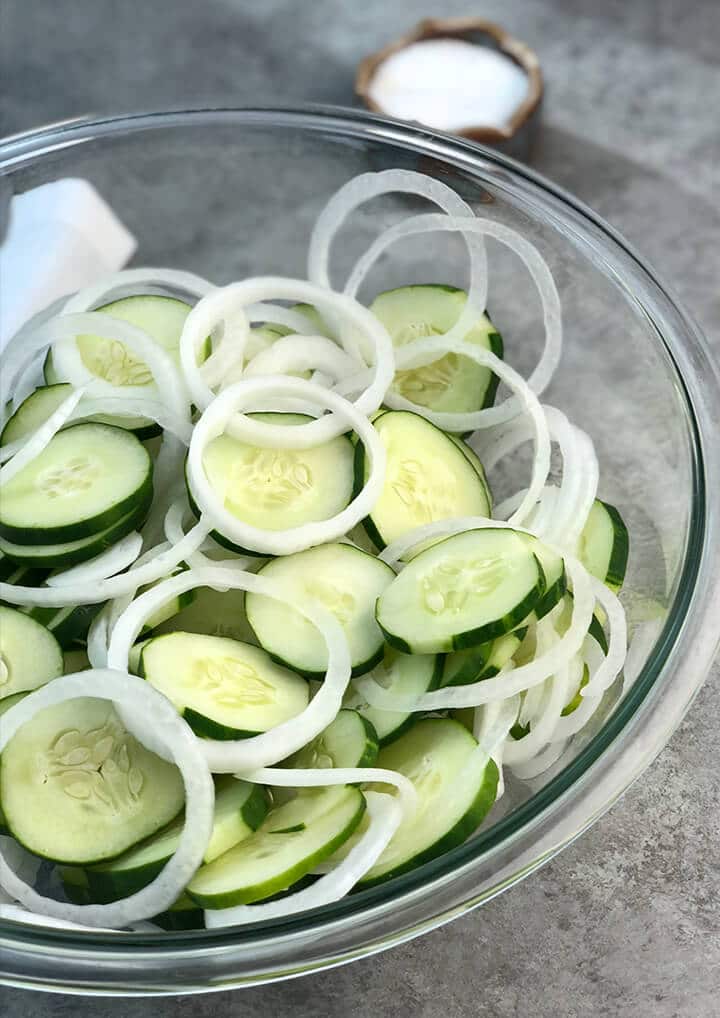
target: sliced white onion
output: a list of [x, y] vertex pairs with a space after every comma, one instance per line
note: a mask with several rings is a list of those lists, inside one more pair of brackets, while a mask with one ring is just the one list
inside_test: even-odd
[[624, 610], [618, 598], [601, 582], [594, 577], [589, 576], [592, 592], [607, 614], [608, 648], [605, 659], [587, 684], [581, 691], [582, 697], [595, 697], [605, 692], [613, 683], [621, 671], [627, 655], [627, 622]]
[[107, 651], [109, 628], [111, 613], [111, 603], [107, 603], [100, 611], [91, 622], [88, 632], [86, 644], [86, 650], [88, 659], [92, 668], [107, 668]]
[[561, 758], [568, 748], [568, 742], [559, 741], [549, 745], [540, 753], [528, 761], [512, 765], [510, 768], [515, 776], [523, 780], [529, 780], [545, 772]]
[[[323, 316], [334, 313], [345, 325], [340, 340], [351, 331], [364, 338], [372, 348], [374, 365], [367, 386], [355, 402], [356, 409], [366, 416], [378, 409], [393, 378], [395, 369], [393, 345], [385, 326], [366, 308], [355, 300], [304, 281], [279, 277], [258, 277], [218, 290], [196, 306], [186, 320], [180, 342], [180, 353], [183, 370], [195, 404], [202, 410], [207, 409], [215, 394], [202, 376], [197, 364], [197, 357], [204, 338], [222, 321], [235, 323], [241, 316], [246, 330], [243, 337], [233, 341], [241, 352], [247, 337], [247, 320], [242, 309], [257, 302], [272, 299], [295, 300], [313, 304]], [[295, 427], [294, 432], [304, 431], [309, 444], [325, 441], [343, 432], [344, 422], [331, 413], [319, 420]], [[346, 351], [352, 356], [356, 353], [354, 345]]]
[[91, 584], [76, 584], [59, 587], [32, 587], [0, 583], [0, 599], [11, 604], [39, 607], [56, 607], [75, 606], [79, 604], [94, 604], [123, 595], [147, 584], [153, 583], [170, 573], [190, 554], [199, 548], [211, 529], [210, 525], [201, 519], [177, 546], [162, 551], [141, 566], [135, 566], [126, 572]]
[[83, 395], [85, 391], [81, 388], [73, 391], [32, 435], [12, 458], [0, 468], [0, 484], [6, 484], [43, 452], [57, 432], [66, 424]]
[[565, 561], [566, 569], [574, 594], [572, 617], [568, 630], [551, 649], [527, 664], [510, 668], [506, 672], [492, 678], [462, 686], [449, 687], [415, 697], [405, 697], [389, 692], [368, 676], [355, 677], [354, 684], [371, 706], [388, 711], [430, 711], [478, 706], [499, 699], [504, 699], [536, 686], [553, 674], [580, 650], [591, 621], [594, 602], [589, 574], [577, 560], [567, 556]]
[[186, 445], [189, 443], [192, 432], [192, 425], [189, 418], [179, 416], [166, 405], [158, 400], [117, 395], [122, 392], [122, 387], [117, 387], [115, 395], [105, 395], [101, 398], [84, 398], [72, 415], [74, 420], [82, 420], [102, 415], [103, 417], [132, 418], [143, 417], [155, 421], [163, 431], [168, 431]]
[[98, 905], [75, 905], [41, 896], [15, 872], [0, 849], [0, 885], [29, 910], [60, 920], [75, 922], [92, 927], [122, 927], [138, 920], [147, 919], [169, 908], [180, 894], [202, 861], [211, 833], [213, 817], [214, 789], [210, 773], [193, 733], [171, 704], [148, 683], [128, 673], [101, 669], [90, 670], [60, 677], [24, 698], [4, 714], [0, 742], [0, 753], [20, 728], [47, 707], [81, 697], [90, 697], [142, 709], [152, 718], [156, 737], [164, 743], [167, 752], [181, 771], [185, 788], [185, 823], [176, 852], [156, 878], [141, 890], [112, 904]]
[[400, 772], [384, 768], [373, 767], [337, 768], [288, 768], [264, 767], [248, 771], [240, 770], [235, 776], [251, 782], [277, 787], [294, 788], [319, 787], [369, 782], [389, 784], [396, 788], [398, 799], [405, 817], [412, 817], [418, 807], [418, 796], [413, 782]]
[[[531, 721], [530, 730], [521, 740], [508, 740], [503, 752], [503, 761], [509, 765], [527, 761], [538, 754], [550, 741], [556, 741], [555, 734], [561, 720], [561, 714], [570, 697], [571, 685], [574, 660], [561, 666], [547, 682], [548, 690], [541, 712]], [[582, 659], [579, 658], [579, 670], [578, 685], [582, 674]]]
[[[582, 730], [596, 711], [602, 701], [602, 695], [596, 696], [583, 696], [578, 706], [570, 714], [560, 718], [552, 734], [552, 738], [547, 741], [554, 742], [566, 740]], [[592, 637], [588, 636], [585, 642], [579, 672], [581, 679], [584, 666], [586, 663], [590, 671], [591, 678], [601, 665], [604, 658], [601, 648]]]
[[189, 272], [164, 268], [147, 268], [143, 267], [124, 270], [111, 274], [81, 290], [65, 301], [62, 309], [64, 314], [89, 311], [125, 296], [139, 295], [145, 296], [157, 290], [169, 292], [170, 296], [181, 295], [179, 299], [190, 298], [197, 299], [214, 290], [214, 285], [204, 278]]
[[312, 335], [317, 334], [318, 324], [301, 311], [280, 306], [270, 303], [257, 302], [246, 307], [245, 313], [250, 323], [262, 323], [270, 325], [278, 325], [290, 329], [292, 333], [300, 335]]
[[318, 335], [300, 336], [295, 334], [280, 338], [265, 350], [259, 352], [247, 365], [244, 372], [245, 377], [253, 377], [261, 375], [291, 374], [319, 368], [328, 373], [335, 381], [358, 371], [360, 367], [357, 362], [331, 340]]
[[205, 912], [205, 924], [208, 929], [273, 919], [322, 907], [343, 898], [372, 867], [385, 849], [396, 832], [402, 820], [402, 811], [400, 805], [392, 795], [367, 791], [365, 795], [370, 822], [368, 828], [343, 860], [311, 886], [284, 897], [278, 901]]
[[[368, 514], [381, 494], [384, 482], [386, 457], [385, 447], [378, 434], [366, 418], [351, 404], [331, 391], [323, 389], [304, 379], [271, 377], [245, 380], [231, 387], [215, 398], [196, 424], [187, 459], [187, 473], [194, 500], [213, 528], [241, 547], [271, 555], [289, 554], [322, 543], [338, 539]], [[206, 478], [202, 455], [209, 442], [224, 432], [230, 421], [234, 423], [234, 434], [242, 440], [261, 446], [292, 448], [306, 448], [312, 424], [329, 420], [329, 416], [311, 424], [281, 425], [258, 421], [238, 411], [253, 408], [258, 400], [270, 396], [300, 397], [329, 408], [346, 431], [349, 424], [364, 444], [369, 458], [370, 471], [364, 487], [344, 509], [328, 520], [311, 522], [284, 530], [264, 530], [245, 523], [228, 510]]]
[[[426, 214], [406, 220], [390, 228], [377, 239], [356, 266], [353, 275], [359, 282], [383, 251], [400, 239], [428, 232], [441, 231], [461, 232], [465, 236], [490, 236], [507, 246], [523, 261], [535, 284], [542, 303], [545, 332], [545, 345], [540, 360], [527, 381], [535, 393], [541, 394], [549, 383], [559, 363], [562, 347], [561, 303], [551, 271], [535, 246], [507, 225], [486, 219], [447, 216], [438, 214]], [[495, 422], [515, 415], [507, 403], [495, 408], [490, 416]], [[442, 427], [447, 426], [456, 415], [437, 415], [436, 423]], [[479, 424], [467, 424], [462, 430], [471, 430]], [[457, 322], [453, 331], [457, 334]], [[407, 408], [415, 408], [412, 403]], [[441, 423], [444, 416], [446, 424]]]
[[[211, 769], [217, 773], [253, 770], [275, 763], [302, 748], [332, 722], [340, 709], [350, 676], [350, 653], [346, 637], [336, 618], [314, 599], [294, 599], [282, 584], [260, 576], [224, 565], [186, 570], [158, 584], [138, 597], [118, 618], [113, 629], [108, 652], [108, 665], [126, 669], [130, 650], [148, 617], [178, 594], [204, 585], [219, 590], [245, 590], [266, 596], [288, 604], [316, 627], [324, 639], [328, 653], [328, 665], [324, 681], [307, 707], [295, 717], [262, 734], [237, 741], [200, 739], [203, 754]], [[151, 725], [141, 730], [152, 740]], [[148, 742], [153, 751], [161, 752], [152, 742]]]
[[61, 587], [71, 584], [86, 584], [111, 577], [125, 569], [137, 559], [142, 547], [142, 536], [135, 531], [128, 534], [114, 545], [93, 558], [78, 565], [49, 577], [46, 582], [49, 587]]
[[[96, 396], [114, 395], [143, 399], [161, 400], [180, 418], [189, 419], [190, 410], [185, 383], [172, 356], [145, 331], [127, 322], [100, 312], [86, 312], [64, 315], [47, 322], [41, 329], [53, 347], [53, 360], [58, 371], [76, 385], [86, 385], [89, 393]], [[153, 376], [153, 384], [144, 385], [117, 386], [91, 373], [83, 362], [76, 340], [78, 336], [90, 334], [117, 341], [128, 348], [144, 362]]]
[[[474, 211], [453, 189], [440, 181], [415, 171], [396, 169], [391, 169], [375, 173], [367, 173], [355, 177], [339, 189], [326, 204], [315, 222], [308, 251], [308, 279], [330, 289], [329, 261], [331, 246], [336, 235], [348, 216], [361, 205], [373, 198], [388, 193], [402, 193], [416, 195], [426, 199], [453, 216], [474, 218]], [[451, 331], [454, 336], [464, 335], [473, 317], [486, 306], [487, 266], [483, 237], [464, 234], [470, 257], [470, 282], [468, 298], [460, 318]], [[365, 273], [364, 265], [357, 264], [345, 286], [355, 296]]]
[[184, 464], [186, 453], [186, 446], [174, 435], [164, 432], [160, 448], [154, 463], [153, 474], [153, 485], [154, 495], [152, 507], [143, 528], [144, 543], [147, 549], [158, 543], [162, 535], [165, 516], [172, 503], [185, 491], [184, 472]]

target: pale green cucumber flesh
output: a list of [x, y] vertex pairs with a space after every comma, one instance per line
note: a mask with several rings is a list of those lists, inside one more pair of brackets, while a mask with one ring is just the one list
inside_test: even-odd
[[[385, 563], [349, 544], [327, 544], [273, 560], [262, 567], [259, 574], [282, 584], [290, 596], [301, 604], [310, 599], [316, 599], [337, 618], [348, 640], [353, 674], [358, 675], [370, 670], [383, 656], [383, 637], [374, 617], [375, 601], [393, 579], [394, 573]], [[245, 599], [247, 618], [260, 644], [274, 657], [308, 677], [321, 678], [327, 667], [327, 648], [319, 631], [295, 609], [278, 600], [250, 592]]]
[[353, 786], [333, 786], [323, 789], [303, 792], [294, 799], [271, 811], [256, 832], [213, 862], [200, 868], [188, 886], [187, 893], [193, 900], [207, 908], [223, 908], [260, 901], [287, 889], [327, 858], [350, 836], [359, 824], [365, 809], [365, 801], [361, 792]]
[[495, 763], [480, 752], [476, 741], [462, 724], [451, 719], [432, 718], [418, 721], [412, 728], [380, 753], [377, 766], [400, 772], [413, 782], [419, 797], [419, 805], [414, 815], [405, 819], [377, 862], [359, 883], [362, 888], [402, 874], [456, 847], [476, 829], [495, 801], [498, 781], [498, 771]]
[[184, 805], [184, 786], [179, 770], [142, 747], [125, 728], [109, 702], [90, 698], [78, 698], [46, 708], [16, 732], [3, 751], [0, 772], [0, 801], [12, 835], [33, 854], [63, 863], [84, 865], [115, 857], [168, 824]]
[[103, 424], [86, 423], [74, 425], [56, 434], [43, 451], [4, 486], [0, 506], [0, 535], [8, 541], [21, 544], [72, 542], [98, 534], [146, 502], [152, 491], [152, 462], [141, 442], [128, 431]]
[[440, 653], [474, 646], [503, 635], [524, 621], [544, 592], [544, 576], [532, 549], [522, 536], [509, 529], [482, 529], [462, 533], [445, 539], [415, 556], [377, 600], [376, 618], [389, 644], [406, 653]]
[[[420, 526], [452, 517], [475, 516], [489, 517], [491, 508], [486, 485], [468, 458], [449, 436], [419, 415], [405, 411], [391, 411], [380, 415], [374, 426], [386, 448], [387, 462], [384, 488], [364, 525], [371, 539], [381, 548]], [[369, 467], [363, 443], [358, 443], [355, 454], [356, 492], [363, 488], [369, 474]]]
[[140, 659], [140, 669], [145, 678], [169, 699], [197, 733], [211, 738], [234, 739], [266, 731], [302, 712], [309, 702], [309, 687], [304, 679], [276, 663], [260, 648], [222, 637], [175, 632], [150, 639], [144, 644]]

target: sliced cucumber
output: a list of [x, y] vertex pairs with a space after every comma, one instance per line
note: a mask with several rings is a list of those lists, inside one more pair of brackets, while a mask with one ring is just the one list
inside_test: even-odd
[[197, 734], [217, 739], [236, 739], [266, 731], [300, 713], [309, 703], [309, 688], [305, 680], [274, 662], [263, 649], [226, 638], [176, 632], [154, 638], [145, 643], [140, 658], [140, 673], [173, 703]]
[[24, 438], [33, 433], [43, 424], [71, 393], [73, 386], [69, 383], [61, 383], [38, 388], [28, 396], [8, 420], [0, 436], [0, 446], [6, 445]]
[[[489, 516], [491, 508], [484, 482], [469, 459], [445, 433], [417, 414], [401, 411], [391, 411], [381, 415], [373, 424], [388, 452], [384, 489], [364, 524], [369, 535], [380, 549], [417, 527], [440, 520], [462, 516]], [[370, 470], [363, 444], [358, 442], [355, 455], [356, 491], [365, 484]]]
[[525, 634], [525, 630], [516, 630], [485, 644], [464, 650], [456, 651], [446, 656], [444, 660], [442, 686], [465, 685], [493, 677], [510, 661], [520, 645]]
[[[434, 655], [406, 655], [386, 646], [383, 660], [369, 675], [389, 692], [398, 696], [419, 696], [438, 687], [442, 671], [442, 657]], [[411, 712], [381, 710], [367, 704], [361, 694], [351, 686], [344, 700], [344, 705], [356, 710], [374, 726], [381, 746], [386, 745], [403, 733], [416, 719], [417, 715]]]
[[[5, 712], [9, 710], [24, 698], [29, 692], [22, 692], [3, 697], [0, 701], [0, 719]], [[5, 835], [10, 833], [9, 829], [7, 825], [3, 811], [1, 801], [0, 803], [0, 835]], [[0, 675], [1, 673], [1, 664], [0, 666]], [[2, 691], [0, 688], [0, 696]]]
[[524, 621], [544, 592], [544, 576], [530, 545], [517, 533], [509, 529], [485, 529], [462, 533], [445, 539], [416, 555], [377, 600], [376, 618], [389, 643], [407, 653], [438, 653], [475, 646], [505, 634]]
[[[212, 440], [205, 449], [202, 461], [207, 478], [214, 491], [222, 497], [225, 508], [239, 519], [250, 525], [267, 530], [280, 530], [330, 518], [343, 509], [351, 500], [353, 487], [353, 445], [345, 435], [306, 450], [290, 450], [261, 448], [242, 442], [224, 434]], [[257, 415], [284, 425], [304, 423], [309, 418], [293, 414]], [[190, 485], [189, 496], [195, 497]]]
[[[491, 406], [494, 401], [498, 380], [489, 369], [468, 358], [451, 353], [423, 367], [397, 372], [392, 387], [398, 394], [415, 403], [437, 412], [469, 412]], [[395, 347], [401, 347], [418, 339], [445, 334], [457, 321], [467, 300], [466, 292], [450, 286], [427, 284], [402, 287], [382, 293], [371, 304], [371, 309], [387, 328]], [[478, 314], [477, 320], [462, 339], [503, 357], [502, 339], [487, 315]]]
[[26, 614], [13, 608], [0, 605], [0, 702], [9, 696], [36, 689], [63, 673], [63, 655], [57, 640], [45, 627]]
[[[70, 394], [74, 387], [70, 382], [56, 382], [38, 388], [26, 398], [8, 421], [0, 437], [0, 446], [20, 439], [32, 433], [41, 426]], [[108, 424], [132, 431], [142, 442], [155, 437], [162, 431], [154, 421], [141, 417], [119, 416], [96, 414], [86, 419], [92, 422]]]
[[[383, 656], [383, 638], [374, 616], [375, 601], [396, 575], [385, 563], [349, 544], [328, 544], [270, 561], [258, 573], [281, 583], [293, 597], [302, 601], [308, 598], [316, 599], [334, 615], [342, 626], [349, 643], [353, 674], [358, 675], [370, 670]], [[322, 678], [327, 666], [327, 650], [320, 632], [294, 609], [277, 600], [249, 592], [245, 600], [247, 617], [261, 645], [273, 656], [308, 677]]]
[[47, 624], [48, 629], [52, 632], [63, 650], [67, 649], [74, 644], [85, 640], [92, 622], [101, 609], [101, 604], [73, 606], [59, 609], [54, 617]]
[[92, 904], [86, 872], [83, 868], [72, 866], [64, 866], [58, 868], [58, 873], [66, 896], [70, 902], [80, 905]]
[[[447, 433], [450, 439], [469, 461], [482, 481], [485, 487], [488, 504], [492, 509], [492, 495], [490, 487], [483, 464], [477, 454], [460, 436], [449, 433]], [[488, 511], [488, 516], [492, 515], [492, 511]]]
[[363, 887], [395, 877], [448, 851], [461, 843], [475, 830], [495, 801], [499, 773], [494, 762], [478, 751], [478, 743], [462, 724], [451, 719], [433, 718], [418, 721], [412, 728], [379, 754], [378, 766], [400, 772], [413, 782], [419, 797], [419, 805], [415, 814], [403, 822], [376, 864], [360, 882]]
[[20, 729], [3, 750], [0, 774], [0, 801], [12, 835], [32, 853], [58, 862], [81, 865], [113, 858], [166, 825], [183, 808], [185, 787], [178, 769], [145, 749], [128, 733], [110, 704], [91, 698], [79, 698], [46, 708]]
[[68, 674], [83, 671], [91, 667], [87, 654], [86, 649], [78, 647], [63, 651], [64, 665], [63, 673]]
[[[47, 544], [19, 544], [0, 538], [0, 549], [7, 558], [27, 568], [44, 569], [46, 578], [50, 569], [62, 569], [92, 559], [116, 543], [123, 537], [141, 526], [145, 519], [151, 503], [152, 491], [150, 490], [146, 499], [129, 513], [99, 533], [73, 541]], [[32, 581], [29, 585], [41, 585]], [[12, 582], [21, 583], [20, 579]], [[23, 577], [22, 582], [27, 583]]]
[[[88, 885], [93, 899], [98, 902], [110, 902], [134, 893], [153, 880], [177, 850], [184, 825], [184, 818], [180, 817], [162, 831], [117, 858], [87, 870]], [[269, 805], [264, 787], [228, 777], [217, 781], [212, 833], [203, 861], [209, 863], [252, 834], [264, 820]]]
[[262, 900], [290, 887], [333, 853], [353, 832], [359, 824], [365, 809], [365, 799], [357, 788], [350, 786], [336, 786], [314, 791], [306, 791], [271, 812], [256, 832], [210, 864], [201, 867], [188, 885], [187, 892], [190, 898], [206, 908], [224, 908]]
[[624, 521], [615, 507], [596, 499], [591, 510], [585, 527], [581, 535], [579, 546], [579, 558], [591, 574], [603, 582], [612, 590], [616, 592], [620, 590], [624, 581], [629, 553], [629, 536]]
[[290, 758], [289, 765], [298, 768], [371, 767], [377, 758], [379, 746], [377, 733], [371, 722], [355, 710], [343, 709], [322, 733]]
[[141, 442], [132, 434], [119, 428], [97, 423], [76, 424], [56, 434], [45, 449], [4, 486], [0, 506], [0, 535], [8, 541], [23, 544], [72, 542], [99, 534], [148, 501], [152, 491], [152, 462]]
[[[101, 313], [129, 323], [141, 329], [179, 363], [179, 341], [190, 307], [187, 303], [174, 298], [155, 295], [137, 295], [120, 299], [96, 309]], [[155, 384], [152, 374], [146, 363], [121, 342], [98, 335], [82, 335], [77, 337], [76, 344], [89, 381], [97, 377], [116, 386], [138, 389], [145, 395], [148, 386]], [[61, 346], [47, 356], [44, 371], [48, 383], [66, 381], [69, 376], [64, 352]], [[135, 432], [140, 438], [147, 439], [161, 430], [154, 421], [143, 418], [114, 418], [110, 415], [108, 422]], [[210, 342], [206, 341], [202, 359], [209, 353]]]
[[193, 591], [194, 597], [191, 603], [170, 619], [156, 626], [153, 634], [160, 635], [175, 631], [225, 637], [247, 643], [256, 643], [256, 638], [245, 616], [245, 591], [230, 590], [226, 592], [217, 591], [211, 588], [199, 588]]
[[163, 929], [169, 932], [175, 932], [202, 929], [204, 928], [204, 911], [184, 893], [168, 910], [154, 917], [152, 921]]
[[567, 590], [567, 578], [563, 558], [557, 554], [538, 539], [529, 535], [525, 535], [539, 561], [545, 577], [546, 590], [534, 610], [537, 619], [544, 617], [562, 598]]

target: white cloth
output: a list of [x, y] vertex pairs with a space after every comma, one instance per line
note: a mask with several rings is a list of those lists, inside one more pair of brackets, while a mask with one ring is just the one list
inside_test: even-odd
[[42, 185], [15, 197], [11, 201], [9, 226], [0, 250], [0, 349], [28, 319], [54, 302], [123, 267], [135, 252], [136, 240], [89, 182], [83, 179], [67, 178]]

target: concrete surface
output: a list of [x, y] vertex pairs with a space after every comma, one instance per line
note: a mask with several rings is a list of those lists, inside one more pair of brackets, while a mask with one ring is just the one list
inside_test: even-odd
[[[536, 47], [545, 67], [549, 88], [543, 140], [534, 165], [593, 205], [647, 255], [693, 311], [720, 353], [720, 4], [715, 0], [490, 0], [474, 6], [448, 0], [434, 11], [427, 0], [363, 0], [358, 4], [329, 0], [154, 0], [9, 0], [0, 10], [4, 133], [79, 114], [217, 101], [227, 105], [306, 99], [351, 104], [354, 67], [361, 57], [429, 13], [478, 13], [493, 17]], [[257, 1018], [328, 1016], [547, 1018], [712, 1018], [720, 1012], [720, 918], [718, 913], [720, 814], [720, 766], [717, 736], [720, 719], [720, 674], [717, 667], [684, 723], [656, 764], [608, 815], [563, 855], [514, 890], [463, 920], [382, 956], [292, 983], [210, 997], [146, 1001], [85, 1000], [0, 989], [2, 1018], [52, 1018], [251, 1015]]]

